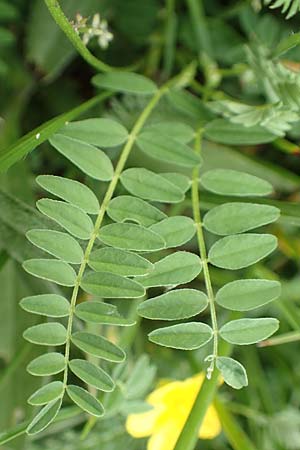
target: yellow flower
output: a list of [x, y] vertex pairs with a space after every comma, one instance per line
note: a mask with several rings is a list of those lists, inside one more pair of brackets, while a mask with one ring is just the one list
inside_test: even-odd
[[[126, 423], [127, 432], [135, 438], [150, 437], [148, 443], [147, 450], [173, 450], [190, 412], [199, 390], [204, 380], [204, 373], [182, 381], [169, 382], [163, 386], [155, 390], [148, 396], [146, 400], [153, 408], [145, 413], [132, 414], [128, 416]], [[206, 414], [203, 422], [198, 434], [199, 438], [206, 439], [211, 439], [217, 436], [221, 430], [221, 426], [216, 411], [213, 406], [210, 406]]]

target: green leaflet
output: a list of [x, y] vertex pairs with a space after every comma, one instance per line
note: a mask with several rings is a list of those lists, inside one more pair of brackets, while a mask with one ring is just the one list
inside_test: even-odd
[[235, 202], [237, 203], [226, 203], [212, 209], [205, 215], [203, 223], [206, 229], [211, 232], [218, 235], [227, 235], [241, 233], [276, 221], [280, 215], [280, 210], [272, 206], [266, 205]]
[[64, 354], [53, 352], [49, 352], [51, 353], [44, 354], [36, 358], [29, 363], [27, 367], [27, 371], [31, 374], [37, 376], [46, 376], [53, 375], [59, 373], [64, 370], [66, 364]]
[[111, 200], [108, 207], [107, 212], [111, 219], [117, 222], [133, 221], [137, 223], [146, 227], [150, 226], [168, 217], [163, 212], [141, 199], [133, 196], [123, 195], [125, 196], [119, 196]]
[[193, 128], [183, 122], [167, 121], [165, 122], [161, 122], [152, 124], [147, 126], [143, 128], [143, 132], [147, 133], [148, 132], [154, 133], [157, 135], [163, 135], [171, 138], [177, 141], [182, 143], [186, 143], [190, 142], [193, 138], [195, 134]]
[[170, 182], [182, 191], [183, 195], [184, 194], [188, 191], [191, 186], [191, 183], [190, 178], [185, 175], [179, 173], [167, 172], [165, 173], [160, 173], [159, 175], [165, 179]]
[[162, 202], [176, 203], [180, 202], [184, 199], [184, 195], [180, 189], [162, 176], [143, 168], [131, 168], [124, 171], [121, 176], [120, 179], [125, 189], [132, 194], [147, 200]]
[[225, 383], [232, 387], [236, 389], [240, 389], [248, 385], [248, 380], [246, 371], [242, 364], [235, 360], [231, 358], [227, 357], [218, 357], [216, 361], [216, 365], [224, 379]]
[[92, 214], [98, 214], [100, 206], [97, 198], [93, 192], [89, 188], [83, 184], [76, 181], [70, 179], [57, 176], [47, 175], [41, 175], [36, 178], [37, 183], [42, 187], [49, 192], [81, 209], [87, 213]]
[[210, 122], [205, 126], [204, 137], [214, 142], [231, 145], [253, 145], [271, 142], [275, 140], [278, 137], [266, 129], [259, 125], [248, 127], [242, 126], [239, 124], [233, 123], [225, 119], [217, 119]]
[[23, 336], [26, 340], [32, 343], [40, 345], [44, 345], [53, 346], [62, 345], [66, 342], [67, 332], [65, 328], [62, 324], [53, 322], [48, 322], [50, 323], [45, 323], [37, 325], [30, 327], [24, 331]]
[[55, 283], [61, 285], [71, 287], [75, 285], [76, 278], [76, 274], [74, 270], [70, 265], [63, 261], [51, 259], [32, 259], [24, 262], [23, 267], [25, 271], [35, 276]]
[[250, 233], [252, 234], [247, 234], [228, 236], [217, 241], [211, 248], [208, 255], [209, 261], [214, 265], [218, 267], [233, 270], [244, 268], [257, 262], [268, 255], [276, 249], [277, 245], [277, 239], [275, 236], [268, 234], [258, 234]]
[[64, 127], [60, 129], [58, 133], [95, 146], [112, 147], [122, 144], [128, 139], [128, 131], [119, 123], [110, 119], [104, 118], [92, 118], [85, 120], [67, 123]]
[[20, 306], [26, 311], [35, 314], [44, 315], [50, 317], [64, 317], [69, 315], [70, 309], [70, 305], [68, 301], [63, 297], [59, 295], [55, 294], [41, 294], [39, 295], [31, 296], [23, 298], [20, 302]]
[[281, 293], [281, 284], [276, 281], [256, 279], [245, 279], [241, 280], [237, 280], [227, 284], [218, 291], [216, 295], [216, 302], [225, 308], [237, 311], [244, 311], [251, 310], [268, 303], [279, 297]]
[[204, 173], [200, 179], [201, 184], [208, 190], [217, 194], [223, 195], [246, 196], [264, 196], [272, 193], [273, 189], [270, 183], [257, 177], [244, 172], [226, 169], [215, 169]]
[[208, 120], [212, 117], [212, 114], [207, 110], [203, 104], [199, 99], [199, 98], [192, 94], [188, 91], [183, 89], [182, 90], [174, 89], [169, 92], [167, 97], [172, 106], [189, 117], [197, 120], [197, 124], [200, 121], [206, 122]]
[[80, 264], [83, 258], [83, 253], [82, 249], [77, 241], [71, 236], [69, 234], [51, 230], [37, 229], [35, 230], [31, 230], [26, 233], [26, 236], [31, 243], [45, 251], [50, 254], [66, 262], [76, 264]]
[[94, 251], [91, 253], [88, 264], [92, 268], [96, 271], [114, 273], [119, 275], [128, 276], [144, 275], [152, 271], [154, 267], [153, 264], [144, 258], [134, 253], [109, 247], [105, 247]]
[[188, 252], [180, 251], [171, 254], [154, 264], [154, 270], [148, 275], [138, 278], [140, 284], [147, 288], [158, 286], [173, 286], [190, 282], [201, 272], [202, 266], [200, 258], [196, 255]]
[[172, 138], [172, 137], [157, 133], [156, 131], [146, 131], [138, 136], [137, 143], [141, 150], [149, 156], [160, 161], [169, 163], [171, 160], [172, 164], [184, 167], [192, 168], [202, 163], [202, 159], [187, 145]]
[[184, 319], [195, 316], [204, 310], [208, 304], [208, 298], [203, 292], [192, 289], [179, 289], [177, 290], [170, 291], [157, 297], [152, 298], [143, 302], [144, 303], [139, 304], [137, 310], [140, 316], [150, 319], [163, 320], [175, 320]]
[[196, 233], [196, 229], [194, 221], [188, 217], [182, 216], [173, 216], [168, 218], [167, 218], [158, 223], [151, 226], [150, 229], [161, 236], [165, 240], [166, 244], [166, 248], [177, 247], [182, 245], [191, 240]]
[[241, 319], [232, 321], [227, 323], [221, 327], [220, 332], [220, 336], [225, 340], [230, 343], [238, 345], [247, 345], [256, 343], [268, 338], [278, 330], [279, 326], [279, 321], [274, 318], [268, 318], [250, 319]]
[[135, 321], [126, 318], [120, 315], [115, 305], [108, 304], [98, 301], [89, 301], [78, 304], [75, 310], [75, 313], [77, 317], [87, 322], [103, 324], [115, 325], [124, 326], [131, 326], [135, 324]]
[[112, 91], [131, 93], [139, 95], [145, 95], [154, 94], [157, 90], [157, 88], [153, 81], [139, 74], [120, 71], [121, 72], [113, 72], [95, 75], [92, 79], [92, 83], [97, 87], [103, 88]]
[[111, 273], [107, 272], [91, 272], [86, 274], [81, 282], [81, 287], [87, 292], [91, 294], [99, 296], [105, 298], [137, 298], [142, 297], [145, 293], [144, 288], [140, 284], [135, 281], [116, 274]]
[[108, 361], [119, 363], [125, 360], [125, 354], [123, 350], [103, 337], [95, 335], [90, 333], [84, 332], [76, 332], [72, 334], [72, 342], [80, 349], [85, 352], [98, 357], [104, 359]]
[[87, 384], [105, 392], [111, 392], [115, 386], [114, 382], [108, 374], [99, 367], [92, 363], [91, 362], [79, 359], [74, 359], [69, 362], [70, 368], [75, 375]]
[[108, 181], [112, 179], [113, 175], [113, 167], [111, 161], [105, 153], [99, 149], [89, 144], [60, 134], [55, 134], [50, 140], [51, 145], [74, 164], [81, 170], [89, 176], [95, 179], [103, 181]]
[[158, 329], [151, 332], [148, 336], [149, 340], [159, 345], [184, 350], [193, 350], [201, 347], [208, 343], [212, 338], [212, 328], [204, 323], [194, 322], [179, 324]]
[[54, 400], [46, 405], [34, 418], [29, 425], [26, 431], [29, 435], [38, 433], [44, 430], [56, 417], [61, 407], [62, 400], [61, 399], [57, 400]]
[[32, 405], [43, 405], [55, 400], [63, 395], [63, 383], [60, 381], [54, 381], [50, 383], [45, 385], [32, 394], [28, 400], [28, 403]]
[[101, 417], [104, 413], [104, 409], [101, 403], [87, 391], [79, 386], [73, 385], [67, 385], [67, 392], [72, 401], [77, 404], [80, 408], [92, 415], [97, 417]]
[[81, 239], [89, 239], [91, 234], [93, 230], [93, 223], [89, 216], [83, 211], [77, 207], [67, 203], [60, 201], [45, 198], [37, 201], [37, 209], [45, 215], [49, 217], [60, 225], [64, 228], [71, 234]]
[[166, 245], [165, 240], [159, 235], [151, 230], [136, 224], [126, 223], [116, 223], [104, 226], [100, 229], [98, 237], [104, 244], [119, 248], [121, 249], [139, 251], [154, 251], [163, 249]]

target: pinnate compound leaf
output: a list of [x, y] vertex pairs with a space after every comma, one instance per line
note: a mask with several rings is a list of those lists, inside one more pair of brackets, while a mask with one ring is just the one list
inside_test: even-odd
[[95, 86], [112, 91], [122, 92], [135, 94], [140, 95], [145, 95], [154, 94], [157, 90], [155, 83], [151, 80], [139, 74], [120, 71], [121, 72], [113, 72], [102, 74], [97, 74], [92, 78], [92, 82]]
[[54, 381], [50, 383], [43, 386], [31, 395], [29, 399], [28, 398], [28, 403], [32, 405], [43, 405], [48, 403], [62, 396], [64, 387], [62, 382], [60, 381]]
[[248, 196], [265, 196], [272, 193], [273, 189], [270, 183], [255, 176], [244, 172], [226, 169], [215, 169], [204, 173], [200, 179], [201, 184], [208, 190], [219, 195]]
[[72, 334], [72, 341], [77, 347], [83, 351], [92, 355], [103, 359], [109, 361], [118, 363], [124, 361], [126, 356], [123, 350], [103, 337], [95, 335], [90, 333], [84, 332], [76, 332]]
[[23, 267], [25, 271], [39, 278], [47, 280], [63, 286], [71, 287], [75, 285], [76, 278], [76, 274], [73, 268], [67, 263], [63, 261], [51, 259], [32, 259], [24, 262]]
[[55, 134], [50, 140], [51, 145], [86, 174], [92, 178], [103, 181], [110, 181], [113, 176], [114, 170], [111, 162], [107, 155], [100, 149], [84, 142], [59, 134]]
[[92, 214], [98, 214], [100, 208], [98, 200], [94, 193], [85, 185], [77, 181], [70, 179], [62, 177], [50, 175], [41, 175], [36, 178], [37, 182], [42, 188], [56, 196], [74, 205], [81, 209], [87, 213]]
[[31, 435], [36, 434], [42, 431], [51, 424], [56, 417], [61, 407], [62, 402], [61, 398], [57, 400], [54, 400], [46, 405], [45, 407], [41, 409], [37, 415], [34, 418], [29, 425], [27, 429], [27, 434]]
[[275, 236], [268, 234], [256, 234], [252, 233], [250, 234], [234, 235], [223, 238], [217, 241], [210, 249], [208, 257], [210, 262], [214, 265], [221, 268], [233, 270], [244, 268], [257, 262], [265, 257], [275, 250], [277, 246], [277, 239]]
[[27, 239], [34, 245], [48, 253], [66, 262], [76, 264], [80, 264], [83, 258], [83, 253], [82, 249], [77, 241], [73, 237], [66, 233], [61, 232], [52, 230], [36, 229], [35, 230], [31, 230], [26, 233]]
[[128, 137], [128, 133], [124, 126], [113, 120], [105, 118], [91, 118], [84, 120], [67, 123], [58, 133], [89, 144], [97, 146], [112, 147], [119, 145], [125, 142]]
[[119, 196], [111, 200], [108, 207], [107, 212], [111, 219], [117, 222], [133, 221], [143, 226], [147, 227], [152, 225], [168, 217], [163, 212], [141, 199], [133, 196], [123, 195], [125, 196]]
[[162, 176], [155, 173], [147, 169], [141, 168], [130, 168], [123, 172], [120, 178], [121, 182], [127, 191], [136, 196], [148, 200], [161, 202], [176, 203], [180, 202], [184, 199], [184, 195], [179, 187], [175, 185]]
[[194, 138], [195, 132], [192, 127], [182, 122], [168, 121], [156, 123], [146, 126], [143, 130], [145, 133], [149, 132], [154, 133], [157, 135], [164, 135], [182, 143], [188, 143]]
[[248, 345], [256, 343], [268, 338], [278, 330], [279, 326], [279, 321], [274, 318], [265, 318], [251, 319], [245, 318], [247, 319], [240, 319], [229, 322], [222, 326], [220, 330], [220, 336], [225, 340], [230, 343], [238, 345]]
[[185, 175], [177, 173], [170, 172], [166, 172], [164, 173], [160, 173], [159, 175], [165, 179], [170, 182], [182, 191], [183, 195], [184, 194], [188, 191], [191, 186], [191, 182], [190, 178]]
[[53, 375], [59, 373], [65, 369], [66, 365], [65, 357], [61, 353], [53, 352], [49, 352], [51, 353], [44, 354], [36, 358], [29, 363], [27, 367], [27, 371], [31, 374], [35, 376], [46, 376]]
[[257, 204], [245, 203], [235, 202], [237, 203], [226, 203], [212, 209], [205, 215], [203, 223], [205, 228], [212, 233], [219, 235], [227, 235], [241, 233], [276, 221], [280, 215], [280, 210], [273, 206]]
[[103, 416], [104, 412], [104, 409], [101, 403], [93, 396], [89, 392], [82, 388], [78, 386], [74, 385], [67, 385], [67, 392], [72, 401], [75, 403], [83, 410], [94, 416], [99, 417]]
[[106, 247], [94, 251], [91, 253], [88, 264], [92, 268], [96, 271], [113, 273], [124, 276], [131, 276], [142, 275], [152, 272], [154, 265], [144, 258], [134, 253], [110, 247]]
[[197, 322], [179, 324], [158, 329], [151, 332], [148, 336], [150, 341], [159, 345], [184, 350], [193, 350], [201, 347], [208, 343], [212, 339], [213, 333], [211, 327], [206, 324]]
[[177, 289], [179, 290], [170, 291], [157, 297], [155, 297], [145, 301], [138, 306], [137, 310], [140, 316], [150, 319], [161, 320], [176, 320], [185, 319], [197, 315], [207, 307], [208, 301], [207, 295], [200, 291], [192, 289]]
[[41, 294], [39, 295], [31, 296], [23, 298], [20, 302], [20, 306], [26, 311], [31, 313], [36, 314], [42, 315], [50, 317], [64, 317], [69, 315], [70, 311], [70, 305], [68, 301], [63, 297], [59, 295], [55, 294]]
[[125, 326], [130, 326], [135, 324], [135, 321], [126, 318], [120, 315], [115, 305], [108, 304], [98, 301], [89, 301], [78, 304], [75, 310], [75, 313], [77, 317], [87, 322], [103, 324]]
[[75, 375], [83, 381], [89, 385], [94, 387], [99, 390], [106, 392], [111, 392], [114, 388], [115, 384], [111, 377], [103, 370], [99, 367], [93, 363], [84, 360], [78, 359], [74, 359], [69, 362], [70, 368]]
[[176, 140], [171, 137], [157, 134], [156, 132], [146, 131], [139, 135], [137, 139], [137, 143], [141, 150], [149, 156], [160, 161], [174, 164], [179, 166], [191, 168], [202, 163], [201, 157], [194, 152], [189, 146]]
[[191, 240], [196, 233], [196, 229], [194, 221], [191, 218], [183, 216], [173, 216], [168, 218], [167, 218], [158, 223], [151, 226], [150, 229], [161, 236], [165, 240], [166, 244], [166, 248], [177, 247], [182, 245]]
[[113, 223], [105, 226], [100, 229], [98, 237], [104, 244], [121, 249], [139, 251], [154, 251], [164, 249], [166, 244], [164, 239], [159, 235], [153, 231], [142, 226], [130, 223]]
[[23, 336], [26, 340], [32, 343], [40, 345], [56, 346], [65, 344], [67, 336], [67, 332], [65, 327], [62, 324], [54, 322], [48, 322], [50, 323], [45, 323], [37, 325], [30, 327], [24, 331]]
[[144, 288], [137, 282], [119, 275], [107, 272], [90, 272], [85, 275], [81, 283], [81, 287], [87, 292], [91, 294], [99, 296], [105, 298], [137, 298], [142, 297], [145, 293]]
[[238, 280], [228, 283], [219, 290], [216, 295], [216, 302], [223, 307], [231, 310], [240, 311], [246, 311], [251, 310], [266, 304], [274, 300], [280, 296], [281, 292], [281, 285], [278, 281], [257, 279], [245, 279], [241, 280]]
[[71, 234], [80, 239], [86, 240], [89, 239], [93, 230], [93, 223], [89, 216], [83, 211], [77, 207], [67, 203], [60, 201], [45, 198], [37, 201], [37, 207], [39, 211], [53, 220], [59, 224]]
[[240, 389], [248, 385], [248, 379], [246, 371], [242, 364], [235, 360], [229, 357], [217, 357], [216, 365], [220, 372], [226, 384], [227, 384], [235, 389]]
[[138, 278], [139, 283], [145, 287], [166, 286], [173, 286], [190, 282], [201, 272], [202, 266], [200, 258], [196, 255], [192, 253], [180, 251], [169, 255], [154, 264], [154, 270], [148, 275]]

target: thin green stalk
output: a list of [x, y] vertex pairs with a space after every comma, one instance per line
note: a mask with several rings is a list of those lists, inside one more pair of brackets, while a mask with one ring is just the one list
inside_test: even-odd
[[176, 0], [166, 0], [166, 20], [164, 36], [164, 48], [163, 69], [163, 73], [166, 80], [171, 74], [174, 61], [176, 41], [177, 19], [175, 9], [175, 4]]
[[213, 56], [211, 41], [207, 25], [205, 16], [203, 10], [203, 4], [202, 0], [186, 0], [190, 16], [191, 23], [193, 28], [197, 48], [199, 53], [203, 51], [211, 57]]

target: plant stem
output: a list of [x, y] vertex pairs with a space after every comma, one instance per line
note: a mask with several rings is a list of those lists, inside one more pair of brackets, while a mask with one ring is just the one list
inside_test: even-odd
[[209, 33], [205, 16], [203, 11], [203, 7], [202, 0], [186, 0], [187, 5], [189, 10], [190, 18], [194, 33], [197, 49], [199, 54], [203, 51], [211, 57], [213, 57], [213, 53], [212, 48], [211, 41]]

